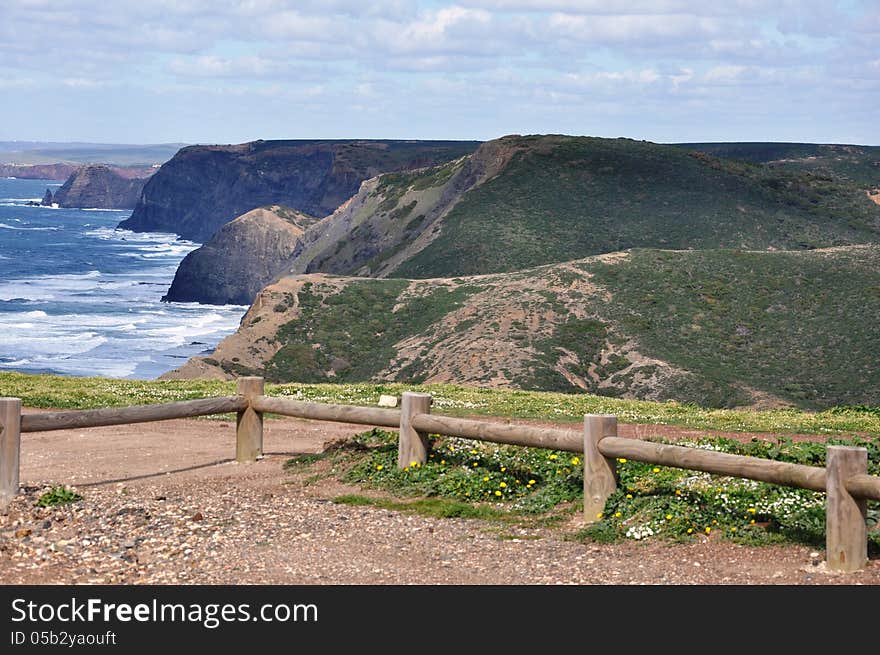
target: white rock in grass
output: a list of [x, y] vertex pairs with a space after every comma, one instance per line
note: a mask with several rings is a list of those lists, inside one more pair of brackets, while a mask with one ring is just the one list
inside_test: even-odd
[[396, 396], [386, 395], [380, 395], [378, 403], [378, 406], [383, 407], [397, 407], [398, 403], [398, 399]]

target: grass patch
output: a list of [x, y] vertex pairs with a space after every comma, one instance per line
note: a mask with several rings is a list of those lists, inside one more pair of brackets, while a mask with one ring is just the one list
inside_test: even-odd
[[[305, 284], [299, 293], [300, 317], [281, 326], [275, 338], [284, 345], [266, 365], [266, 377], [273, 382], [298, 381], [306, 382], [337, 381], [343, 382], [369, 379], [380, 372], [396, 354], [395, 344], [408, 336], [419, 333], [462, 304], [472, 291], [466, 287], [433, 289], [425, 295], [400, 298], [410, 284], [402, 280], [359, 280], [350, 283], [340, 290]], [[418, 380], [418, 372], [410, 371], [409, 379]]]
[[[485, 416], [506, 419], [527, 418], [579, 423], [585, 414], [612, 414], [618, 416], [620, 423], [674, 425], [700, 430], [759, 432], [778, 435], [801, 433], [832, 436], [858, 433], [880, 436], [880, 405], [838, 406], [821, 411], [790, 409], [763, 410], [709, 409], [686, 403], [619, 399], [582, 393], [566, 393], [484, 388], [445, 384], [361, 383], [334, 384], [326, 383], [268, 383], [265, 390], [269, 396], [288, 397], [303, 401], [375, 407], [381, 395], [400, 395], [405, 391], [427, 392], [433, 396], [432, 412], [455, 416]], [[235, 382], [209, 380], [145, 380], [102, 378], [79, 378], [51, 375], [0, 372], [0, 396], [21, 398], [23, 406], [32, 408], [93, 409], [108, 406], [141, 405], [235, 394]]]
[[35, 503], [36, 506], [43, 507], [49, 507], [73, 503], [82, 500], [83, 497], [75, 491], [63, 485], [52, 486], [50, 490], [42, 494]]
[[[339, 497], [334, 502], [378, 507], [437, 517], [461, 517], [518, 522], [531, 518], [534, 524], [550, 527], [583, 508], [583, 463], [580, 455], [545, 449], [494, 445], [471, 440], [432, 436], [428, 462], [397, 469], [396, 434], [375, 428], [354, 438], [370, 447], [349, 451], [345, 463], [338, 468], [340, 479], [391, 495], [380, 499], [358, 494]], [[617, 459], [618, 487], [592, 525], [566, 536], [573, 539], [603, 543], [651, 539], [687, 541], [708, 535], [747, 545], [794, 543], [819, 548], [825, 543], [825, 494], [766, 483]], [[742, 442], [721, 437], [706, 437], [676, 444], [763, 459], [824, 467], [826, 447], [825, 443], [799, 442], [784, 438]], [[880, 444], [877, 439], [829, 439], [827, 444], [865, 447], [869, 453], [869, 474], [880, 475]], [[880, 556], [880, 502], [868, 501], [869, 554]]]
[[880, 390], [880, 368], [874, 365], [880, 342], [876, 318], [880, 313], [880, 248], [861, 248], [856, 250], [823, 252], [747, 252], [738, 250], [680, 251], [633, 250], [626, 260], [613, 264], [597, 262], [585, 265], [593, 274], [593, 279], [612, 294], [606, 313], [641, 343], [644, 352], [693, 373], [693, 380], [667, 390], [668, 395], [706, 406], [732, 406], [749, 401], [739, 387], [744, 384], [805, 408], [822, 409], [840, 405], [866, 405], [875, 401]]

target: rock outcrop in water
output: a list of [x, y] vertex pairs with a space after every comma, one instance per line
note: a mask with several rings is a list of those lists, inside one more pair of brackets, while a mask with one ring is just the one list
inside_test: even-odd
[[474, 151], [480, 143], [472, 141], [426, 141], [358, 140], [344, 141], [280, 140], [266, 141], [261, 140], [237, 145], [204, 145], [184, 147], [151, 177], [131, 216], [120, 223], [118, 227], [140, 232], [158, 231], [175, 233], [184, 238], [205, 243], [226, 223], [256, 207], [283, 205], [315, 217], [327, 216], [357, 192], [362, 181], [384, 172], [402, 171], [443, 163]]
[[77, 169], [53, 195], [49, 189], [40, 204], [47, 205], [56, 204], [61, 207], [72, 208], [133, 209], [147, 181], [145, 178], [125, 177], [107, 166], [98, 164], [88, 164]]
[[180, 264], [167, 294], [163, 297], [163, 301], [186, 302], [197, 302], [209, 304], [250, 304], [259, 291], [273, 279], [279, 261], [284, 261], [292, 255], [303, 232], [315, 219], [289, 208], [276, 205], [252, 210], [224, 225], [210, 241], [187, 255]]

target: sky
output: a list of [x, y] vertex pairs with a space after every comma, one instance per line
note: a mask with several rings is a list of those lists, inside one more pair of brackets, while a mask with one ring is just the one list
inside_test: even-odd
[[239, 143], [259, 139], [361, 138], [488, 140], [509, 134], [561, 134], [642, 139], [662, 143], [721, 141], [775, 141], [880, 145], [880, 0], [460, 0], [453, 2], [413, 0], [0, 0], [0, 140], [77, 141], [108, 143]]

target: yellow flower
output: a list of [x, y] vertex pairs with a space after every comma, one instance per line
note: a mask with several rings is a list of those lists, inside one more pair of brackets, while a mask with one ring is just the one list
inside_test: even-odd
[[665, 516], [666, 520], [671, 520], [673, 518], [671, 514], [668, 514]]
[[680, 496], [682, 492], [680, 491], [682, 490], [676, 489], [675, 492], [675, 494]]
[[737, 530], [738, 529], [734, 526], [735, 527], [731, 527], [730, 530], [732, 532], [736, 532]]
[[416, 467], [418, 464], [418, 462], [414, 460], [410, 462], [410, 467]]
[[379, 464], [375, 467], [377, 471], [379, 471], [383, 469], [383, 465]]
[[571, 460], [571, 464], [573, 465], [577, 465], [580, 464], [580, 459], [577, 457], [573, 457]]
[[500, 488], [506, 488], [507, 486], [507, 484], [506, 483], [502, 481], [499, 485]]
[[552, 460], [553, 460], [557, 459], [557, 455], [554, 454], [550, 454], [552, 455], [549, 455], [549, 459]]
[[632, 495], [630, 494], [626, 494], [626, 498], [629, 499], [633, 498], [632, 497]]
[[654, 473], [656, 473], [660, 472], [660, 469], [658, 467], [654, 467], [653, 470]]
[[597, 514], [597, 519], [602, 519], [603, 517], [603, 513], [601, 512]]
[[750, 524], [754, 525], [755, 524], [755, 520], [753, 518], [750, 522]]
[[618, 462], [621, 463], [625, 463], [627, 462], [626, 458], [618, 458]]
[[532, 485], [536, 484], [536, 481], [534, 479], [530, 479], [528, 482], [528, 485]]
[[471, 464], [475, 467], [479, 465], [479, 463], [475, 461]]
[[475, 449], [470, 450], [471, 454], [476, 454], [479, 452]]
[[441, 465], [445, 465], [446, 461], [447, 460], [443, 459], [440, 461]]
[[614, 516], [617, 517], [621, 517], [622, 515], [623, 514], [619, 511], [617, 512], [615, 512]]
[[507, 470], [506, 467], [501, 467], [500, 470], [501, 472], [505, 472]]
[[706, 534], [710, 534], [711, 530], [711, 527], [706, 526], [705, 531]]
[[693, 529], [692, 528], [688, 528], [687, 533], [687, 534], [691, 534], [693, 531]]
[[489, 476], [484, 476], [483, 481], [488, 481], [490, 480]]
[[408, 472], [409, 471], [409, 467], [405, 467], [404, 470], [404, 472]]
[[501, 496], [502, 494], [502, 492], [498, 490], [497, 490], [494, 492], [496, 496]]
[[515, 484], [519, 484], [521, 483], [519, 479], [516, 479], [515, 482]]
[[756, 509], [753, 507], [749, 507], [747, 511], [752, 514], [754, 514], [756, 513]]

